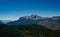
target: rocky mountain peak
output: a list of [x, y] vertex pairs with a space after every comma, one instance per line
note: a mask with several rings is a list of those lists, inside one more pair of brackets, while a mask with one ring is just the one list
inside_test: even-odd
[[30, 16], [33, 18], [37, 18], [37, 15], [33, 14]]
[[43, 19], [43, 17], [33, 14], [30, 16], [24, 16], [20, 18], [19, 19], [19, 20], [23, 19], [27, 19], [36, 20]]

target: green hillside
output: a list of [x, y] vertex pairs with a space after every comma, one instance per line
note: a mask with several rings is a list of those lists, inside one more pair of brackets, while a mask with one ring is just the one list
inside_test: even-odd
[[40, 25], [36, 25], [34, 24], [32, 25], [7, 25], [9, 26], [2, 25], [2, 27], [0, 27], [1, 28], [0, 31], [0, 37], [59, 37], [60, 35], [59, 36], [60, 32], [59, 34], [60, 31], [54, 30], [52, 30]]

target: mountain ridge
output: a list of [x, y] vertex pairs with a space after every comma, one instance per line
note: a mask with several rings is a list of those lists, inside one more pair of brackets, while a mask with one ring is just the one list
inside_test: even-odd
[[3, 23], [0, 19], [0, 24], [4, 24]]
[[48, 17], [43, 17], [35, 15], [30, 15], [32, 16], [26, 16], [20, 17], [17, 21], [13, 21], [6, 24], [10, 25], [14, 25], [12, 24], [17, 25], [21, 25], [34, 24], [39, 24], [47, 27], [51, 29], [55, 28], [59, 26], [60, 26], [60, 16], [54, 16], [50, 18]]

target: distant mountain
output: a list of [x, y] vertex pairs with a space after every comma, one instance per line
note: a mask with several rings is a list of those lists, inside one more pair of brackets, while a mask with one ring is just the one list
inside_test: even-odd
[[60, 26], [60, 17], [56, 16], [55, 16], [51, 18], [47, 18], [40, 22], [39, 24], [43, 25], [49, 28], [53, 29], [59, 26]]
[[1, 20], [4, 24], [8, 23], [9, 22], [13, 22], [10, 20]]
[[4, 23], [3, 25], [2, 21], [0, 21], [0, 32], [3, 27], [4, 29]]
[[27, 16], [21, 17], [16, 21], [10, 22], [6, 24], [11, 25], [22, 25], [35, 24], [39, 24], [47, 27], [51, 29], [53, 29], [59, 26], [60, 26], [60, 16], [54, 16], [50, 18], [48, 17], [43, 17], [35, 15], [30, 15], [32, 16]]
[[1, 20], [0, 23], [1, 24], [3, 24]]
[[22, 25], [33, 24], [38, 24], [38, 21], [39, 23], [41, 19], [42, 19], [44, 18], [36, 15], [33, 15], [29, 16], [25, 16], [20, 18], [16, 21], [10, 22], [6, 24], [13, 25]]

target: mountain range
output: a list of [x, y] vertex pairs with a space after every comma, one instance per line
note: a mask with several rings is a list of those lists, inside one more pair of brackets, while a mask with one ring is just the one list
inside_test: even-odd
[[3, 22], [5, 24], [12, 21], [13, 20], [1, 20], [1, 22]]
[[17, 20], [15, 21], [11, 21], [5, 24], [10, 25], [24, 25], [35, 24], [39, 24], [43, 26], [45, 26], [51, 29], [57, 28], [59, 26], [60, 28], [60, 16], [55, 16], [48, 18], [50, 17], [43, 17], [36, 15], [33, 15], [29, 16], [25, 16], [21, 17]]

